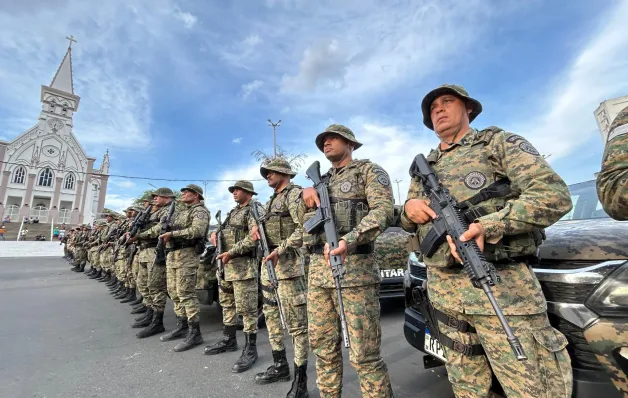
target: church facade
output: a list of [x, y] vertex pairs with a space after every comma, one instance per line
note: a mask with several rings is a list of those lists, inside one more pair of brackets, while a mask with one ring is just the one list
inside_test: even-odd
[[10, 142], [0, 141], [0, 220], [9, 219], [13, 222], [20, 222], [23, 217], [38, 218], [41, 223], [67, 224], [90, 223], [95, 216], [103, 211], [107, 187], [109, 167], [109, 153], [105, 154], [99, 168], [95, 168], [96, 159], [87, 155], [73, 133], [73, 114], [79, 110], [80, 97], [74, 93], [72, 62], [72, 50], [71, 43], [49, 86], [41, 85], [41, 97], [42, 109], [36, 124]]

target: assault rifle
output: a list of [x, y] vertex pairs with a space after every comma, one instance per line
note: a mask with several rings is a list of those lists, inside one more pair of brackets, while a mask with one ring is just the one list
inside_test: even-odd
[[[173, 214], [175, 210], [176, 204], [176, 200], [174, 199], [170, 202], [170, 206], [167, 215], [161, 219], [161, 230], [160, 235], [171, 231], [172, 229], [171, 223]], [[154, 264], [163, 265], [166, 263], [166, 256], [165, 245], [162, 238], [160, 238], [155, 249], [155, 257]]]
[[518, 361], [522, 361], [527, 359], [522, 346], [510, 327], [490, 287], [499, 281], [494, 265], [486, 260], [475, 240], [460, 242], [459, 237], [468, 229], [469, 225], [459, 209], [457, 202], [446, 188], [439, 183], [434, 171], [430, 166], [423, 154], [419, 154], [415, 157], [410, 169], [410, 174], [413, 178], [417, 177], [422, 181], [424, 193], [429, 198], [429, 207], [439, 216], [432, 222], [437, 241], [444, 241], [447, 235], [451, 236], [455, 244], [458, 253], [463, 262], [464, 269], [471, 280], [474, 287], [482, 289], [488, 298], [504, 330], [508, 341]]
[[[338, 236], [332, 212], [328, 189], [320, 174], [320, 163], [316, 161], [306, 170], [306, 176], [314, 183], [314, 187], [318, 193], [320, 204], [314, 216], [304, 223], [304, 229], [309, 234], [319, 233], [322, 226], [329, 246], [330, 252], [338, 248]], [[330, 255], [329, 256], [340, 311], [340, 315], [344, 344], [346, 348], [350, 347], [348, 331], [341, 292], [341, 281], [346, 271], [340, 255]]]
[[[268, 277], [274, 291], [275, 299], [277, 303], [282, 329], [287, 329], [283, 309], [278, 291], [278, 280], [275, 271], [273, 262], [268, 259], [266, 266]], [[262, 205], [258, 202], [253, 202], [251, 208], [251, 213], [258, 227], [258, 230], [260, 237], [259, 241], [261, 245], [264, 257], [270, 256], [270, 250], [266, 236], [264, 224], [260, 219], [260, 215], [257, 206]]]
[[[125, 234], [125, 240], [120, 244], [126, 246], [131, 238], [135, 237], [141, 228], [145, 226], [149, 219], [151, 214], [152, 207], [153, 206], [149, 205], [141, 212], [134, 218], [128, 235]], [[134, 243], [132, 243], [127, 251], [127, 265], [131, 265], [137, 250], [137, 245]]]
[[[222, 238], [223, 234], [222, 230], [221, 211], [222, 210], [218, 210], [216, 214], [216, 218], [218, 226], [216, 232], [216, 256], [222, 254]], [[224, 266], [222, 260], [216, 257], [217, 270], [216, 274], [219, 287], [221, 284], [221, 280], [224, 279]]]

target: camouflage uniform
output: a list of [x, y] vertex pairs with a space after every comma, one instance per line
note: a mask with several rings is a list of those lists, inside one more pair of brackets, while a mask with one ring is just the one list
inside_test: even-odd
[[[242, 315], [244, 324], [245, 346], [240, 357], [233, 366], [232, 371], [238, 373], [248, 370], [258, 359], [256, 344], [257, 331], [258, 267], [256, 244], [250, 236], [249, 220], [250, 214], [250, 202], [243, 205], [239, 204], [229, 212], [222, 224], [222, 242], [223, 251], [228, 253], [231, 259], [228, 263], [224, 264], [224, 279], [219, 279], [219, 300], [223, 314], [224, 336], [223, 340], [205, 348], [204, 353], [208, 355], [213, 355], [237, 349], [236, 331], [237, 314]], [[228, 189], [232, 194], [237, 187], [256, 196], [252, 182], [246, 181], [238, 181]]]
[[628, 107], [625, 107], [614, 119], [609, 129], [608, 139], [603, 157], [601, 169], [597, 177], [597, 187], [598, 195], [605, 211], [615, 219], [620, 220], [628, 220]]
[[[387, 367], [380, 354], [381, 338], [379, 291], [381, 280], [379, 270], [373, 256], [373, 242], [391, 224], [393, 216], [393, 196], [389, 177], [384, 169], [369, 160], [354, 160], [340, 169], [331, 168], [323, 177], [327, 184], [339, 238], [347, 243], [348, 251], [344, 264], [346, 272], [341, 283], [343, 300], [350, 342], [350, 362], [358, 374], [362, 395], [366, 397], [391, 397], [393, 394]], [[341, 395], [343, 373], [339, 308], [331, 269], [323, 254], [325, 235], [323, 231], [317, 235], [303, 234], [303, 242], [311, 253], [308, 280], [308, 330], [310, 346], [317, 358], [316, 364], [317, 384], [322, 397], [337, 397]], [[350, 129], [341, 125], [331, 125], [315, 139], [318, 147], [323, 152], [324, 137], [328, 134], [339, 135], [353, 143], [355, 150], [361, 146]], [[314, 215], [313, 209], [306, 211], [304, 204], [299, 211], [305, 214], [298, 216], [305, 222]]]
[[[441, 337], [454, 339], [456, 350], [445, 347], [448, 376], [457, 397], [487, 396], [491, 383], [491, 367], [509, 397], [571, 397], [572, 373], [566, 338], [550, 325], [547, 316], [547, 305], [539, 283], [528, 263], [536, 254], [536, 249], [542, 240], [542, 230], [568, 213], [572, 206], [567, 186], [531, 144], [520, 136], [493, 127], [480, 131], [471, 128], [461, 133], [460, 140], [447, 149], [433, 149], [427, 158], [439, 180], [461, 204], [469, 206], [465, 217], [472, 222], [480, 222], [486, 231], [484, 254], [488, 261], [494, 263], [501, 280], [492, 288], [496, 298], [528, 357], [527, 361], [516, 361], [492, 307], [483, 291], [474, 287], [464, 270], [455, 261], [446, 242], [442, 243], [431, 257], [420, 254], [419, 259], [427, 265], [428, 295], [435, 309], [459, 321], [460, 326], [475, 327], [466, 333], [439, 322]], [[426, 95], [422, 104], [425, 125], [432, 130], [430, 107], [434, 99], [447, 92], [474, 104], [471, 120], [481, 111], [481, 105], [458, 86], [442, 86]], [[505, 197], [491, 197], [482, 201], [474, 201], [479, 191], [505, 179], [510, 181], [511, 191]], [[420, 244], [433, 224], [417, 225], [407, 217], [404, 206], [401, 222], [406, 231], [415, 233]], [[408, 193], [408, 199], [425, 199], [421, 182], [413, 178]], [[486, 353], [467, 357], [461, 353], [463, 348], [483, 348]]]
[[204, 204], [201, 188], [194, 184], [191, 184], [181, 190], [182, 192], [187, 190], [199, 194], [200, 202], [192, 204], [182, 203], [177, 207], [171, 222], [172, 228], [171, 238], [166, 247], [168, 251], [166, 265], [167, 287], [169, 295], [174, 304], [174, 311], [178, 320], [177, 329], [166, 339], [162, 339], [162, 341], [183, 335], [185, 331], [188, 331], [187, 337], [182, 343], [175, 346], [173, 350], [177, 352], [186, 350], [196, 345], [203, 343], [199, 327], [200, 304], [196, 291], [196, 279], [199, 266], [199, 255], [203, 252], [210, 221], [210, 213]]
[[[293, 340], [295, 373], [299, 372], [298, 368], [302, 367], [301, 373], [305, 374], [305, 368], [309, 351], [307, 328], [307, 289], [298, 251], [302, 245], [303, 228], [299, 223], [299, 214], [298, 209], [301, 198], [302, 187], [289, 183], [280, 191], [274, 193], [264, 207], [260, 209], [260, 215], [263, 222], [270, 251], [277, 251], [278, 261], [274, 268], [278, 283], [278, 294], [281, 302], [287, 329]], [[256, 381], [263, 383], [271, 382], [277, 379], [289, 380], [289, 367], [286, 360], [283, 331], [281, 327], [278, 305], [275, 299], [275, 293], [268, 276], [267, 264], [262, 264], [261, 273], [261, 286], [263, 293], [263, 309], [275, 364], [270, 367], [267, 371], [256, 376]], [[269, 170], [293, 177], [297, 175], [292, 171], [288, 162], [280, 159], [275, 159], [260, 168], [261, 175], [266, 178]], [[257, 224], [251, 216], [249, 228]]]

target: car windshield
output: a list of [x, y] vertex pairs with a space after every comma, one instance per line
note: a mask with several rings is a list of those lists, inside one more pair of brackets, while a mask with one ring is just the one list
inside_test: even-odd
[[560, 219], [561, 221], [568, 220], [577, 220], [599, 218], [609, 218], [609, 216], [604, 210], [597, 196], [595, 180], [591, 180], [580, 183], [569, 185], [570, 194], [573, 206], [571, 211]]

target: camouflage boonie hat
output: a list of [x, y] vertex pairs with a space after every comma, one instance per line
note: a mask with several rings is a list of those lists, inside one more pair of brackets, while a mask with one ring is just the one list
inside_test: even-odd
[[260, 172], [263, 178], [266, 179], [269, 171], [273, 171], [290, 176], [291, 179], [298, 174], [292, 170], [290, 165], [285, 159], [275, 158], [268, 162], [267, 164], [260, 167]]
[[203, 198], [203, 189], [199, 186], [195, 184], [188, 184], [188, 185], [180, 190], [182, 192], [186, 190], [191, 191], [197, 193], [200, 197], [201, 201]]
[[433, 124], [431, 120], [431, 115], [430, 108], [433, 101], [438, 97], [444, 94], [452, 94], [460, 98], [464, 101], [473, 104], [473, 108], [469, 116], [469, 122], [472, 122], [482, 111], [482, 106], [480, 102], [469, 96], [468, 92], [462, 86], [449, 84], [444, 84], [429, 92], [423, 99], [421, 105], [423, 116], [423, 122], [425, 126], [432, 130], [434, 130]]
[[141, 199], [142, 202], [152, 202], [155, 196], [156, 196], [154, 192], [152, 190], [150, 193], [146, 193]]
[[130, 209], [135, 211], [137, 212], [141, 212], [145, 209], [143, 207], [138, 205], [133, 205], [135, 206], [131, 206]]
[[335, 134], [340, 136], [353, 143], [354, 145], [354, 150], [356, 150], [362, 146], [363, 144], [356, 140], [355, 136], [351, 129], [343, 125], [339, 124], [332, 124], [326, 128], [324, 132], [321, 133], [316, 137], [315, 142], [319, 150], [323, 153], [323, 148], [324, 144], [325, 136], [329, 134]]
[[608, 136], [607, 140], [610, 140], [616, 137], [616, 136], [624, 134], [628, 132], [628, 107], [626, 107], [622, 110], [621, 110], [613, 120], [609, 128], [608, 132]]
[[104, 218], [109, 217], [109, 216], [113, 218], [114, 220], [118, 218], [118, 215], [116, 213], [112, 212], [104, 212], [103, 215]]
[[239, 188], [249, 192], [253, 194], [253, 195], [257, 195], [257, 194], [254, 190], [253, 184], [251, 182], [244, 180], [238, 180], [234, 185], [229, 187], [228, 189], [230, 193], [234, 193], [233, 192], [235, 188]]
[[165, 197], [169, 197], [173, 198], [177, 196], [175, 194], [170, 188], [166, 187], [161, 187], [163, 188], [159, 188], [153, 192], [153, 195], [158, 196]]

